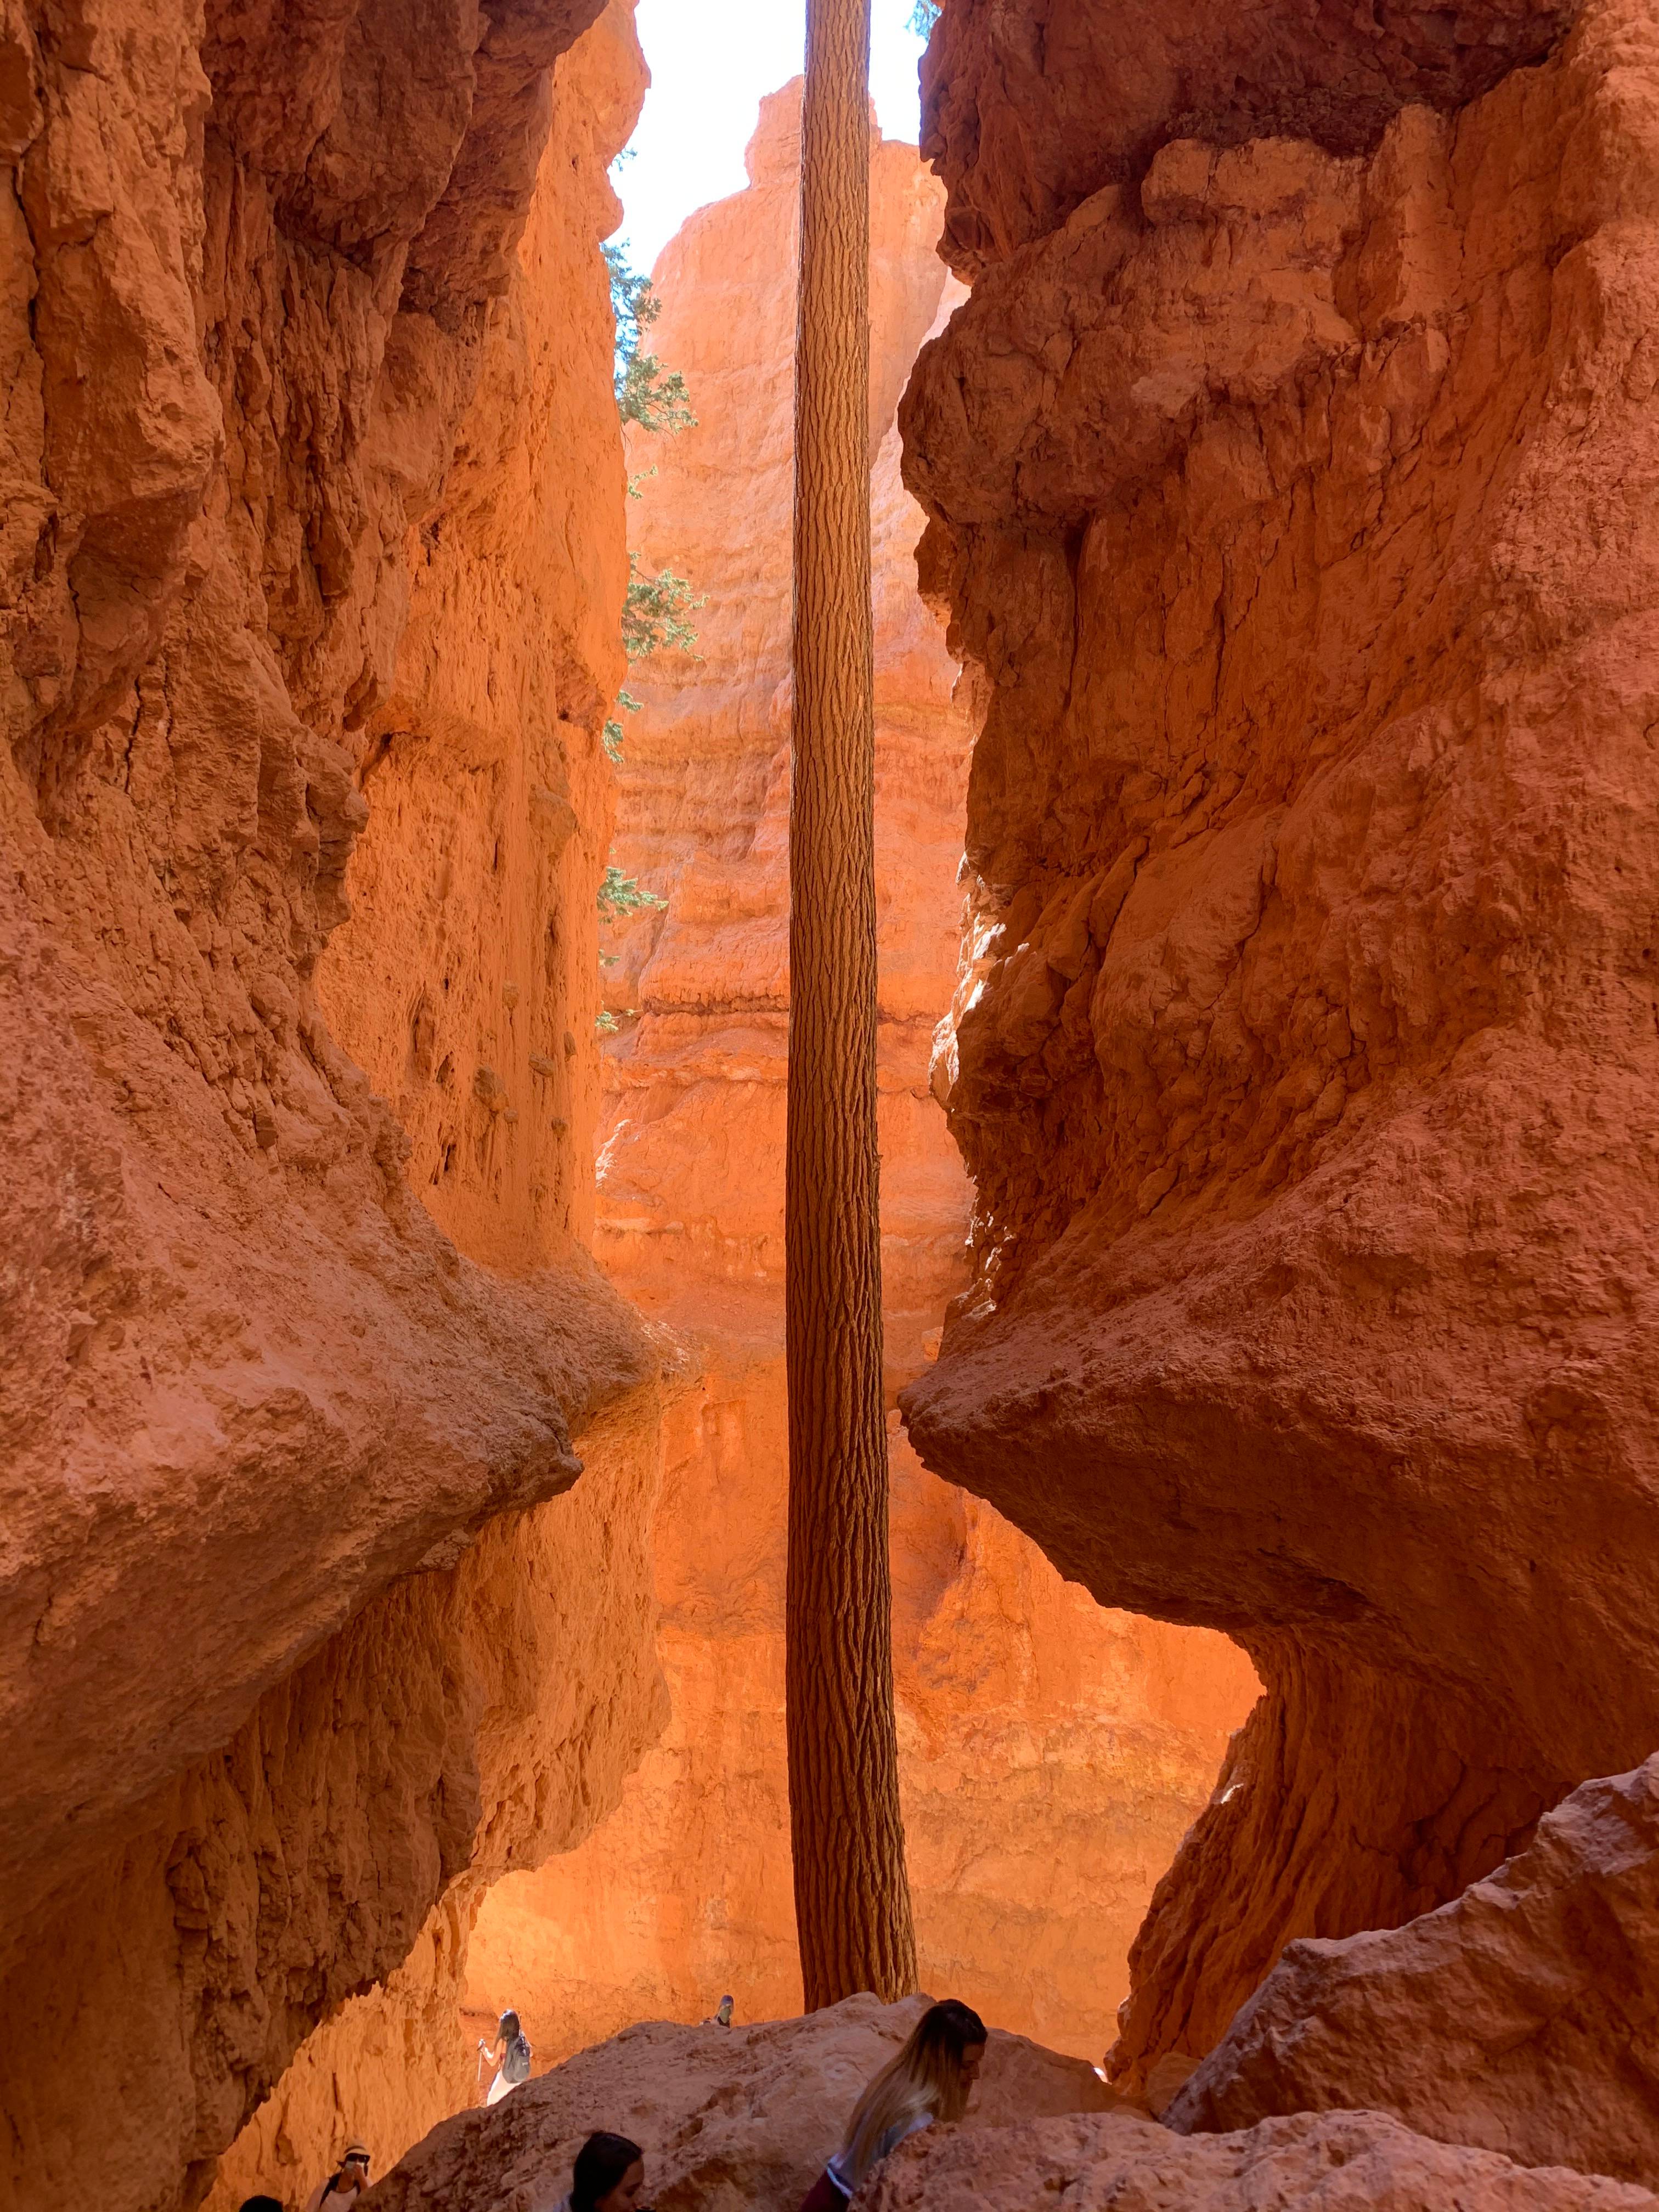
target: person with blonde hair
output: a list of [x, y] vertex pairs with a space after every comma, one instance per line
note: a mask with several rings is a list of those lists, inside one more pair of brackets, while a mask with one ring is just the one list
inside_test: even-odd
[[894, 2059], [866, 2087], [849, 2119], [841, 2148], [830, 2160], [800, 2208], [800, 2212], [842, 2212], [872, 2168], [910, 2135], [936, 2121], [956, 2122], [964, 2115], [987, 2046], [988, 2033], [978, 2014], [957, 2000], [932, 2004]]

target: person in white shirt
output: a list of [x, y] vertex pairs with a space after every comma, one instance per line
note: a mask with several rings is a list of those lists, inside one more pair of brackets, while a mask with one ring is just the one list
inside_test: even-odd
[[491, 2063], [497, 2068], [486, 2098], [487, 2106], [495, 2106], [514, 2088], [530, 2078], [532, 2054], [532, 2046], [524, 2033], [516, 2011], [509, 2010], [501, 2014], [494, 2047], [479, 2039], [480, 2060]]

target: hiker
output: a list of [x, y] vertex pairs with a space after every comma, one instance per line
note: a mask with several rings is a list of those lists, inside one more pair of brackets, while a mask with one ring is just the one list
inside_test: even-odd
[[368, 2186], [370, 2152], [359, 2140], [348, 2142], [337, 2169], [319, 2184], [307, 2203], [304, 2212], [347, 2212], [362, 2191]]
[[870, 2171], [910, 2135], [934, 2121], [958, 2121], [965, 2112], [987, 2047], [987, 2032], [978, 2014], [957, 2000], [931, 2005], [895, 2058], [868, 2084], [849, 2118], [842, 2143], [802, 2204], [799, 2212], [842, 2212]]
[[574, 2160], [572, 2191], [562, 2201], [557, 2212], [648, 2212], [638, 2204], [646, 2174], [641, 2147], [626, 2137], [606, 2132], [596, 2132], [589, 2136]]
[[480, 2038], [479, 2045], [480, 2057], [489, 2060], [497, 2068], [485, 2101], [489, 2106], [498, 2103], [508, 2092], [529, 2078], [532, 2052], [515, 2011], [508, 2009], [501, 2015], [494, 2049]]
[[729, 1994], [722, 1996], [715, 2014], [704, 2019], [700, 2024], [704, 2026], [715, 2025], [728, 2028], [732, 2026], [734, 2004], [734, 1997]]
[[239, 2209], [239, 2212], [283, 2212], [283, 2208], [280, 2201], [268, 2195], [257, 2195], [245, 2199]]

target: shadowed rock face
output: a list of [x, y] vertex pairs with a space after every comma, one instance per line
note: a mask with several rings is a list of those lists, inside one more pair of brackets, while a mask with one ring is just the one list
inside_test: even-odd
[[1334, 154], [1370, 153], [1401, 109], [1415, 104], [1449, 112], [1492, 88], [1510, 69], [1542, 58], [1575, 14], [1569, 0], [1492, 0], [1452, 10], [1425, 0], [1362, 6], [1255, 0], [1221, 9], [1196, 0], [950, 0], [923, 64], [924, 151], [950, 189], [944, 251], [966, 277], [1049, 233], [1103, 185], [1137, 180], [1160, 145], [1184, 137], [1224, 147], [1272, 135], [1304, 138]]
[[858, 2199], [862, 2212], [952, 2212], [966, 2203], [990, 2212], [1021, 2212], [1060, 2201], [1072, 2212], [1109, 2212], [1125, 2205], [1156, 2204], [1161, 2212], [1650, 2212], [1656, 2200], [1644, 2190], [1558, 2168], [1528, 2169], [1492, 2153], [1432, 2142], [1376, 2112], [1336, 2112], [1271, 2120], [1247, 2131], [1180, 2141], [1145, 2118], [1129, 2115], [1055, 2118], [973, 2137], [964, 2131], [931, 2129], [892, 2155]]
[[1271, 2113], [1355, 2105], [1378, 2106], [1439, 2140], [1480, 2145], [1533, 2164], [1566, 2163], [1650, 2185], [1659, 2178], [1659, 2124], [1653, 2093], [1659, 2044], [1659, 1759], [1629, 1775], [1586, 1784], [1541, 1821], [1530, 1848], [1450, 1904], [1398, 1929], [1292, 1945], [1170, 2108], [1168, 2124], [1184, 2131], [1239, 2130]]
[[[934, 1073], [978, 1188], [975, 1282], [906, 1407], [926, 1463], [991, 1499], [1105, 1602], [1227, 1629], [1250, 1649], [1270, 1689], [1148, 1917], [1119, 2065], [1208, 2048], [1288, 1937], [1397, 1924], [1493, 1868], [1567, 1788], [1644, 1758], [1659, 1735], [1655, 1429], [1656, 822], [1648, 756], [1659, 682], [1650, 395], [1659, 277], [1659, 50], [1650, 11], [1620, 0], [1588, 9], [1558, 52], [1448, 115], [1407, 106], [1364, 151], [1298, 137], [1177, 141], [1036, 234], [1010, 185], [1009, 247], [921, 362], [902, 411], [907, 479], [933, 518], [921, 562], [988, 699], [969, 795], [974, 957]], [[948, 9], [934, 65], [968, 100], [979, 9]], [[1044, 10], [999, 10], [1008, 37]]]
[[[582, 0], [478, 10], [467, 0], [307, 0], [304, 4], [12, 3], [0, 9], [0, 1118], [8, 1170], [0, 1296], [0, 1753], [7, 2162], [26, 2201], [193, 2202], [222, 2147], [315, 2021], [397, 1964], [454, 1881], [579, 1831], [659, 1719], [644, 1589], [605, 1610], [516, 1601], [514, 1560], [556, 1559], [580, 1587], [572, 1437], [625, 1411], [656, 1364], [640, 1328], [578, 1248], [592, 1104], [593, 890], [609, 830], [599, 724], [620, 672], [623, 466], [610, 384], [605, 164], [627, 131], [641, 82], [626, 10]], [[502, 815], [501, 878], [476, 823], [451, 853], [457, 939], [533, 915], [538, 970], [520, 979], [526, 1048], [572, 1060], [565, 1120], [530, 1137], [549, 1200], [517, 1247], [492, 1234], [488, 1202], [509, 1151], [476, 1034], [455, 1079], [477, 1113], [456, 1137], [477, 1192], [438, 1229], [404, 1179], [409, 1139], [325, 1017], [316, 986], [395, 697], [404, 735], [429, 700], [419, 655], [399, 658], [412, 592], [437, 568], [466, 643], [427, 736], [460, 752], [465, 681], [499, 702], [464, 767]], [[562, 465], [538, 480], [548, 534], [583, 548], [578, 560], [483, 521], [495, 456], [552, 388]], [[410, 933], [381, 1039], [338, 964], [326, 995], [388, 1097], [420, 1048], [421, 954]], [[562, 289], [552, 337], [526, 312], [521, 246], [549, 135], [543, 211]], [[622, 1512], [649, 1511], [655, 1443], [645, 1420], [610, 1478]], [[593, 1667], [541, 1741], [532, 1717], [572, 1634]], [[511, 811], [562, 775], [562, 845]], [[411, 822], [406, 867], [431, 875]]]

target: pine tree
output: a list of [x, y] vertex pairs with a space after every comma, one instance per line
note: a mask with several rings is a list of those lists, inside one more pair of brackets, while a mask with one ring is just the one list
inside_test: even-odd
[[893, 1701], [876, 1102], [877, 958], [873, 862], [873, 691], [867, 411], [869, 282], [868, 0], [808, 0], [806, 78], [803, 109], [800, 289], [797, 350], [790, 1034], [786, 1216], [786, 1293], [790, 1474], [787, 1619], [787, 1738], [796, 1915], [806, 2005], [813, 2009], [866, 1989], [891, 2001], [915, 1987], [915, 1948], [901, 1820]]

